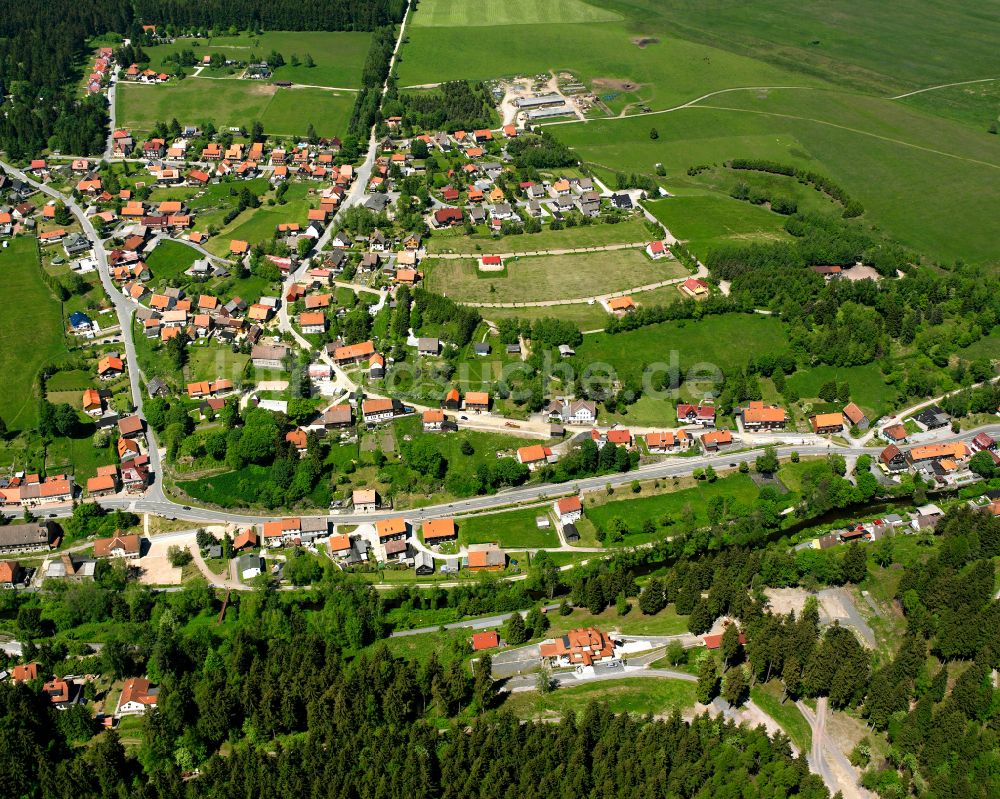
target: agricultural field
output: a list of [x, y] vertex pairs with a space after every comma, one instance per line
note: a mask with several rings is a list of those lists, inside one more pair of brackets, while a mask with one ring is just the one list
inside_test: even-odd
[[[840, 92], [805, 89], [733, 91], [671, 113], [545, 127], [596, 168], [651, 173], [658, 162], [664, 165], [667, 186], [673, 181], [685, 185], [688, 167], [719, 163], [734, 156], [764, 158], [811, 169], [832, 178], [866, 207], [865, 221], [881, 227], [888, 235], [932, 258], [983, 261], [996, 258], [992, 224], [1000, 211], [1000, 139], [887, 100]], [[654, 126], [659, 138], [649, 138]]]
[[499, 253], [536, 252], [542, 250], [590, 247], [624, 243], [645, 243], [650, 239], [651, 233], [641, 219], [631, 219], [614, 224], [597, 224], [552, 230], [544, 228], [540, 233], [499, 237], [481, 234], [467, 236], [462, 233], [436, 232], [426, 240], [428, 253], [465, 253], [473, 255], [481, 253]]
[[233, 80], [213, 80], [192, 78], [183, 81], [158, 85], [139, 85], [121, 84], [117, 92], [118, 120], [121, 125], [139, 131], [148, 131], [159, 121], [168, 121], [176, 117], [183, 124], [199, 124], [210, 121], [217, 127], [242, 127], [249, 130], [255, 120], [260, 120], [268, 134], [283, 136], [303, 135], [312, 123], [318, 134], [324, 136], [345, 135], [354, 101], [354, 92], [338, 92], [327, 89], [305, 88], [282, 89], [260, 82]]
[[621, 16], [615, 12], [578, 0], [552, 0], [546, 3], [538, 3], [533, 0], [487, 0], [476, 4], [460, 3], [453, 0], [422, 0], [419, 7], [419, 14], [414, 15], [413, 27], [464, 27], [510, 25], [536, 25], [542, 23], [577, 22], [603, 22], [620, 20]]
[[749, 358], [765, 353], [778, 354], [786, 349], [785, 335], [782, 323], [776, 319], [759, 315], [727, 314], [707, 317], [697, 321], [664, 322], [613, 335], [602, 333], [588, 335], [577, 349], [573, 362], [582, 366], [600, 363], [608, 364], [621, 376], [640, 377], [643, 365], [655, 363], [670, 364], [675, 357], [681, 369], [688, 369], [697, 364], [714, 366], [724, 371], [744, 365]]
[[464, 545], [493, 542], [504, 548], [522, 548], [559, 547], [559, 540], [554, 528], [538, 529], [535, 520], [537, 516], [547, 516], [550, 509], [549, 505], [538, 507], [457, 519], [460, 542]]
[[675, 261], [652, 262], [640, 248], [591, 253], [529, 257], [506, 262], [504, 273], [487, 273], [479, 271], [475, 260], [437, 260], [428, 265], [427, 285], [430, 290], [445, 294], [456, 301], [469, 303], [522, 302], [586, 298], [684, 276], [689, 272]]
[[0, 372], [5, 376], [0, 391], [0, 416], [10, 431], [32, 428], [36, 422], [38, 398], [34, 382], [42, 365], [61, 360], [68, 351], [63, 336], [64, 323], [59, 305], [42, 280], [37, 243], [34, 238], [20, 237], [10, 241], [8, 248], [0, 250], [0, 271], [5, 277], [5, 309], [0, 315], [0, 340], [5, 343], [0, 349]]

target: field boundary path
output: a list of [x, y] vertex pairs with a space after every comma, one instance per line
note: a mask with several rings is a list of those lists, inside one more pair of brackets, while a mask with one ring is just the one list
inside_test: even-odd
[[959, 86], [989, 82], [1000, 80], [1000, 78], [993, 77], [991, 78], [985, 78], [935, 85], [915, 90], [894, 96], [885, 98], [889, 100], [899, 100], [923, 93]]

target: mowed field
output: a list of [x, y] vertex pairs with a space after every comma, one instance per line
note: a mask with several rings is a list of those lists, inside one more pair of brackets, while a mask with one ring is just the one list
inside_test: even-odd
[[267, 133], [274, 135], [304, 135], [311, 123], [320, 136], [345, 135], [355, 99], [354, 93], [310, 88], [279, 89], [272, 85], [250, 81], [189, 78], [183, 81], [151, 86], [120, 84], [118, 91], [118, 123], [124, 127], [143, 131], [150, 130], [158, 120], [168, 122], [175, 117], [182, 124], [198, 124], [210, 121], [219, 128], [233, 126], [249, 129], [255, 120], [260, 120]]
[[[272, 51], [280, 52], [286, 63], [275, 71], [273, 80], [286, 80], [309, 85], [351, 88], [359, 88], [362, 69], [370, 44], [371, 36], [370, 32], [340, 32], [277, 31], [254, 35], [223, 36], [207, 39], [178, 39], [171, 43], [144, 48], [149, 57], [151, 68], [170, 70], [173, 65], [166, 58], [185, 50], [192, 50], [198, 59], [206, 55], [220, 54], [231, 60], [247, 62], [253, 58], [267, 59]], [[306, 67], [301, 63], [307, 54], [313, 58], [314, 67]], [[291, 66], [290, 62], [293, 55], [298, 57], [300, 66]]]
[[702, 259], [713, 246], [760, 241], [790, 240], [791, 236], [783, 230], [784, 218], [763, 207], [734, 199], [724, 194], [696, 190], [676, 193], [668, 199], [648, 201], [645, 206], [678, 239], [685, 242], [692, 251]]
[[752, 314], [726, 314], [706, 317], [697, 321], [664, 322], [613, 335], [598, 333], [586, 336], [576, 351], [575, 362], [583, 367], [601, 363], [610, 365], [620, 377], [641, 375], [644, 365], [677, 363], [684, 371], [697, 364], [714, 366], [724, 371], [744, 365], [748, 359], [764, 353], [778, 354], [788, 349], [782, 323], [775, 318]]
[[444, 294], [459, 302], [480, 303], [528, 302], [587, 298], [687, 275], [687, 270], [677, 262], [669, 261], [652, 262], [640, 248], [579, 254], [555, 255], [522, 258], [505, 262], [505, 272], [493, 274], [479, 271], [475, 259], [437, 260], [428, 266], [427, 284], [429, 289]]
[[[998, 257], [995, 226], [1000, 213], [1000, 138], [914, 110], [896, 102], [840, 92], [808, 90], [757, 90], [729, 92], [676, 112], [572, 125], [550, 125], [545, 127], [590, 163], [612, 170], [652, 172], [656, 162], [665, 164], [668, 186], [672, 176], [683, 183], [686, 170], [693, 165], [718, 163], [733, 157], [758, 157], [810, 168], [835, 180], [866, 207], [866, 220], [883, 228], [888, 234], [925, 255], [944, 260], [992, 261]], [[649, 137], [652, 126], [659, 132], [656, 141]]]
[[477, 234], [468, 237], [462, 233], [436, 233], [427, 239], [427, 250], [431, 253], [466, 253], [470, 254], [534, 252], [553, 249], [566, 249], [624, 243], [636, 243], [648, 241], [652, 235], [641, 219], [631, 219], [615, 224], [597, 224], [552, 230], [545, 228], [538, 233], [495, 238], [491, 235]]
[[34, 238], [19, 237], [10, 241], [7, 249], [0, 249], [0, 270], [5, 282], [5, 306], [0, 316], [0, 374], [4, 375], [0, 388], [0, 416], [10, 430], [24, 430], [32, 427], [37, 421], [38, 394], [35, 387], [35, 377], [43, 365], [60, 359], [68, 352], [63, 337], [63, 322], [59, 304], [42, 280], [37, 243]]
[[484, 0], [474, 3], [451, 0], [421, 0], [418, 14], [414, 14], [413, 27], [431, 27], [515, 25], [531, 25], [550, 22], [592, 22], [618, 20], [622, 17], [611, 10], [577, 0], [552, 0], [542, 3], [535, 0]]

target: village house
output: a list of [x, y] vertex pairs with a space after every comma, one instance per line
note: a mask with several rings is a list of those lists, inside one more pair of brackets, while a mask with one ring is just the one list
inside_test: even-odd
[[500, 644], [500, 639], [497, 631], [474, 632], [470, 640], [472, 650], [475, 652], [498, 647]]
[[361, 362], [369, 359], [375, 352], [373, 342], [370, 340], [347, 346], [335, 347], [333, 350], [332, 356], [335, 363], [340, 366]]
[[422, 526], [423, 538], [425, 544], [432, 545], [441, 543], [447, 541], [453, 541], [457, 539], [457, 528], [453, 518], [442, 518], [425, 521]]
[[850, 426], [856, 427], [860, 430], [866, 430], [870, 427], [870, 422], [866, 415], [855, 403], [851, 402], [846, 405], [843, 410], [843, 414], [846, 418]]
[[283, 368], [283, 362], [290, 351], [289, 346], [282, 344], [263, 345], [259, 344], [252, 347], [251, 352], [251, 359], [254, 367], [258, 368], [277, 369]]
[[615, 645], [609, 636], [593, 627], [571, 630], [562, 636], [544, 641], [539, 644], [539, 655], [552, 665], [562, 667], [581, 666], [588, 667], [615, 657]]
[[422, 412], [422, 423], [424, 431], [435, 431], [440, 430], [445, 420], [445, 413], [440, 410], [433, 409]]
[[810, 417], [810, 422], [814, 433], [822, 435], [827, 434], [836, 434], [842, 432], [844, 421], [844, 415], [841, 413], [834, 412], [832, 413], [826, 413], [816, 414]]
[[896, 444], [890, 444], [879, 454], [879, 463], [887, 472], [894, 473], [904, 471], [908, 468], [908, 462], [906, 456]]
[[[11, 524], [0, 527], [0, 553], [15, 552], [28, 552], [48, 549], [51, 543], [55, 540], [56, 532], [55, 525], [47, 521], [38, 521], [34, 522]], [[5, 496], [0, 492], [0, 498]]]
[[787, 417], [784, 409], [775, 405], [767, 405], [762, 401], [750, 401], [747, 407], [741, 408], [739, 412], [745, 429], [754, 431], [759, 430], [765, 430], [784, 429]]
[[676, 410], [677, 420], [679, 424], [697, 424], [704, 427], [709, 427], [714, 426], [716, 410], [714, 406], [705, 404], [697, 405], [685, 403], [678, 403]]
[[908, 434], [903, 424], [898, 423], [881, 428], [880, 436], [888, 442], [898, 445], [907, 442]]
[[116, 717], [142, 714], [147, 710], [157, 707], [158, 689], [152, 688], [149, 680], [142, 677], [131, 677], [126, 680], [122, 689], [115, 714]]
[[475, 391], [477, 392], [467, 392], [464, 398], [464, 407], [466, 411], [477, 413], [485, 413], [489, 411], [491, 399], [490, 394], [486, 392]]
[[502, 571], [506, 566], [506, 554], [495, 544], [475, 544], [469, 546], [466, 558], [466, 568], [471, 572], [488, 571]]
[[380, 545], [390, 541], [403, 541], [409, 536], [409, 525], [401, 516], [388, 519], [380, 520], [376, 522], [376, 530]]
[[376, 489], [357, 489], [352, 492], [352, 503], [354, 510], [360, 513], [375, 512], [380, 506], [380, 498]]
[[549, 463], [553, 456], [552, 449], [539, 444], [535, 444], [519, 448], [516, 453], [516, 457], [519, 463], [526, 465], [530, 471], [534, 470]]
[[553, 506], [560, 523], [564, 524], [576, 522], [583, 516], [583, 507], [579, 496], [574, 495], [560, 499], [554, 502]]
[[653, 259], [656, 260], [669, 256], [669, 251], [664, 242], [661, 240], [651, 242], [646, 246], [645, 251], [648, 256]]
[[731, 431], [727, 430], [715, 430], [704, 433], [701, 437], [702, 445], [706, 452], [713, 452], [717, 451], [722, 447], [728, 446], [733, 443], [733, 439]]
[[116, 558], [120, 557], [128, 559], [139, 558], [141, 549], [141, 540], [138, 534], [124, 535], [119, 532], [110, 538], [96, 539], [94, 543], [93, 553], [95, 558]]
[[396, 399], [380, 398], [378, 399], [367, 399], [362, 402], [362, 416], [365, 423], [370, 424], [374, 424], [390, 420], [396, 415], [400, 415], [403, 411], [401, 403]]

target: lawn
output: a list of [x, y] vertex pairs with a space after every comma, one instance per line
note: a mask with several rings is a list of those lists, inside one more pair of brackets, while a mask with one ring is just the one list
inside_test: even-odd
[[[765, 91], [737, 91], [708, 99], [676, 113], [546, 127], [590, 164], [615, 169], [652, 173], [656, 163], [663, 163], [668, 179], [686, 183], [685, 170], [694, 165], [718, 163], [732, 157], [764, 158], [813, 169], [837, 182], [866, 208], [864, 220], [882, 227], [887, 234], [933, 258], [987, 261], [996, 258], [995, 237], [989, 232], [1000, 211], [1000, 139], [887, 100], [840, 92], [792, 89]], [[654, 125], [659, 135], [654, 141], [648, 134]]]
[[311, 122], [320, 136], [345, 135], [354, 101], [354, 93], [311, 88], [280, 89], [261, 82], [188, 78], [183, 81], [151, 86], [122, 84], [118, 88], [118, 119], [121, 126], [148, 131], [157, 122], [176, 118], [184, 124], [198, 124], [209, 121], [220, 128], [234, 126], [249, 130], [255, 120], [259, 120], [269, 135], [303, 135]]
[[156, 283], [164, 283], [181, 278], [183, 274], [200, 256], [197, 250], [179, 242], [166, 239], [160, 239], [157, 245], [147, 258], [146, 262]]
[[542, 23], [577, 22], [599, 22], [621, 20], [620, 15], [606, 9], [577, 0], [551, 0], [545, 3], [539, 3], [534, 0], [484, 0], [480, 3], [472, 4], [458, 0], [421, 0], [418, 13], [414, 15], [412, 24], [415, 28], [430, 27], [517, 25], [534, 25]]
[[250, 359], [248, 354], [234, 353], [230, 348], [216, 344], [211, 344], [202, 346], [188, 346], [189, 359], [184, 371], [186, 379], [193, 382], [226, 378], [236, 381], [242, 381], [248, 363]]
[[823, 365], [814, 366], [796, 372], [786, 379], [788, 387], [794, 389], [803, 400], [818, 400], [818, 393], [823, 385], [832, 381], [839, 383], [846, 382], [850, 385], [851, 399], [869, 414], [869, 418], [873, 420], [891, 410], [896, 394], [896, 389], [886, 384], [878, 367], [874, 364], [852, 367], [835, 367]]
[[429, 253], [446, 252], [476, 254], [483, 253], [537, 252], [541, 250], [578, 248], [623, 243], [647, 242], [651, 235], [644, 222], [639, 219], [631, 219], [614, 224], [597, 224], [552, 230], [545, 228], [539, 233], [498, 237], [476, 234], [472, 236], [448, 234], [435, 234], [426, 239]]
[[763, 207], [734, 199], [726, 195], [690, 190], [667, 199], [646, 202], [646, 206], [668, 229], [675, 237], [684, 242], [698, 257], [703, 258], [713, 246], [761, 241], [792, 240], [783, 227], [785, 218]]
[[535, 522], [536, 517], [548, 515], [549, 505], [540, 507], [458, 519], [457, 523], [460, 542], [465, 545], [479, 543], [495, 542], [503, 548], [522, 548], [555, 547], [559, 545], [558, 537], [553, 527], [545, 530], [538, 529]]
[[710, 499], [720, 496], [730, 503], [750, 504], [759, 494], [758, 488], [748, 474], [735, 473], [718, 479], [714, 482], [700, 481], [694, 487], [648, 496], [638, 496], [614, 500], [598, 505], [585, 504], [585, 515], [595, 524], [610, 530], [612, 520], [618, 518], [625, 522], [630, 530], [638, 531], [647, 519], [658, 522], [666, 516], [676, 523], [688, 509], [696, 527], [708, 525], [707, 507]]
[[85, 389], [95, 385], [95, 375], [82, 369], [73, 369], [69, 370], [62, 370], [50, 376], [46, 382], [47, 393], [66, 391], [76, 391], [81, 392]]
[[427, 285], [430, 290], [445, 294], [458, 302], [477, 303], [581, 299], [649, 284], [686, 275], [688, 270], [675, 261], [652, 262], [640, 248], [615, 251], [568, 255], [556, 255], [521, 258], [505, 263], [505, 271], [494, 276], [479, 271], [475, 260], [436, 260], [428, 265]]
[[544, 696], [533, 691], [507, 695], [503, 708], [508, 709], [521, 718], [528, 719], [562, 716], [571, 710], [579, 714], [590, 701], [607, 702], [611, 711], [618, 713], [665, 715], [691, 707], [696, 703], [695, 682], [645, 677], [632, 677], [619, 680], [567, 686]]
[[781, 700], [783, 690], [779, 681], [775, 679], [770, 682], [756, 685], [751, 688], [751, 699], [767, 714], [773, 718], [786, 733], [800, 752], [808, 753], [811, 749], [812, 741], [811, 728], [805, 718], [791, 699]]
[[42, 280], [37, 244], [34, 238], [19, 237], [10, 241], [7, 249], [0, 249], [0, 271], [5, 277], [5, 309], [0, 315], [0, 340], [5, 343], [0, 349], [0, 372], [4, 377], [0, 392], [0, 416], [10, 430], [30, 429], [36, 424], [38, 399], [36, 388], [36, 376], [43, 365], [59, 361], [68, 353], [63, 334], [63, 321], [59, 304]]
[[712, 367], [727, 371], [745, 364], [748, 359], [763, 353], [780, 353], [787, 348], [783, 325], [776, 319], [762, 315], [746, 314], [726, 314], [706, 317], [697, 321], [664, 322], [613, 335], [602, 333], [586, 336], [572, 360], [581, 375], [586, 367], [608, 365], [621, 377], [641, 377], [645, 368], [677, 364], [683, 370], [690, 370], [688, 378], [698, 377], [694, 369], [697, 364], [700, 375], [712, 375]]

